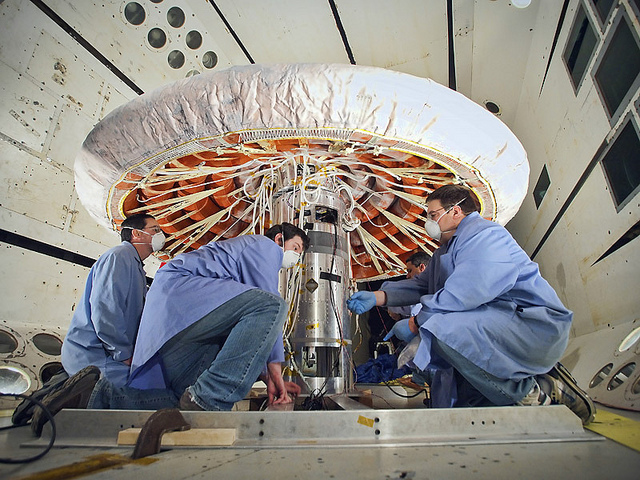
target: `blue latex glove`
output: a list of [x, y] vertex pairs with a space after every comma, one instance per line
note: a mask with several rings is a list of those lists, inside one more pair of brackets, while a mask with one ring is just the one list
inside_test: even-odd
[[369, 291], [358, 291], [351, 296], [347, 301], [347, 305], [348, 309], [357, 314], [361, 314], [368, 311], [373, 308], [376, 304], [376, 298], [374, 293]]
[[384, 341], [388, 340], [394, 335], [400, 340], [407, 342], [411, 341], [416, 335], [410, 330], [409, 325], [409, 318], [396, 322], [388, 334], [384, 337]]

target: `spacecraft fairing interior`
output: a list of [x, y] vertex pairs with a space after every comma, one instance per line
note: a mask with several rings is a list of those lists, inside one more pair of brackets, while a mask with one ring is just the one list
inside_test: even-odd
[[[138, 212], [154, 215], [168, 238], [164, 250], [144, 259], [148, 284], [165, 261], [211, 242], [264, 231], [270, 226], [287, 220], [307, 231], [311, 244], [296, 266], [279, 271], [280, 292], [290, 307], [284, 327], [285, 359], [283, 374], [300, 385], [303, 393], [292, 404], [266, 406], [259, 384], [232, 412], [182, 412], [192, 429], [234, 429], [236, 442], [228, 446], [168, 447], [147, 465], [120, 463], [113, 474], [162, 478], [244, 477], [269, 478], [302, 475], [311, 478], [454, 478], [470, 473], [483, 478], [500, 478], [514, 471], [522, 478], [554, 478], [569, 471], [586, 478], [636, 478], [640, 465], [640, 446], [634, 436], [640, 413], [640, 298], [637, 294], [640, 255], [640, 0], [404, 0], [400, 3], [381, 0], [112, 0], [80, 3], [69, 0], [0, 0], [0, 93], [1, 245], [0, 391], [30, 396], [61, 369], [61, 347], [95, 261], [120, 242], [119, 227], [124, 218]], [[345, 301], [355, 290], [372, 289], [405, 273], [407, 258], [417, 250], [430, 255], [439, 245], [425, 233], [425, 198], [439, 186], [454, 183], [469, 186], [479, 199], [482, 216], [504, 225], [573, 315], [568, 344], [561, 361], [597, 405], [596, 420], [586, 427], [566, 407], [424, 408], [425, 393], [402, 381], [374, 385], [361, 372], [376, 368], [388, 342], [378, 342], [391, 327], [382, 307], [360, 317], [347, 310]], [[152, 411], [63, 409], [56, 417], [55, 447], [43, 459], [24, 466], [0, 465], [0, 477], [20, 477], [128, 451], [116, 441], [122, 430], [142, 428]], [[47, 425], [39, 439], [26, 426], [0, 432], [1, 457], [32, 455], [55, 437]], [[20, 398], [0, 396], [6, 425]], [[86, 477], [114, 476], [103, 469]]]

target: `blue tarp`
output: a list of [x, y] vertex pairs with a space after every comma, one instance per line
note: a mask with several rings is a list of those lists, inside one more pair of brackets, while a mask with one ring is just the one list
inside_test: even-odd
[[357, 383], [379, 383], [383, 381], [390, 381], [411, 373], [410, 367], [405, 366], [399, 369], [397, 367], [397, 357], [390, 354], [379, 355], [377, 359], [371, 359], [365, 363], [356, 367], [356, 377], [355, 379]]

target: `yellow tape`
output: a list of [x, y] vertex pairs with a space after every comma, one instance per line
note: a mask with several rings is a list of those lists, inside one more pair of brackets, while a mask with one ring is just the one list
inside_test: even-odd
[[307, 330], [311, 330], [314, 329], [319, 328], [319, 323], [313, 323], [315, 324], [307, 325], [306, 328]]
[[358, 419], [358, 423], [371, 428], [374, 426], [374, 419], [368, 418], [361, 415], [359, 415]]
[[598, 410], [595, 418], [593, 422], [585, 427], [590, 430], [628, 447], [640, 452], [640, 422], [606, 411]]

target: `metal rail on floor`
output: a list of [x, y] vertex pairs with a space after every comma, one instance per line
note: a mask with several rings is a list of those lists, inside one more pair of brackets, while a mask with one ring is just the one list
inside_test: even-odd
[[[331, 447], [453, 445], [555, 442], [597, 441], [605, 438], [584, 429], [578, 417], [564, 406], [467, 408], [445, 409], [395, 409], [375, 410], [364, 407], [357, 410], [353, 401], [346, 398], [334, 400], [337, 404], [344, 403], [347, 408], [340, 410], [308, 411], [283, 411], [181, 412], [193, 429], [234, 428], [236, 433], [233, 447], [262, 448], [288, 448], [316, 446]], [[59, 447], [117, 447], [117, 439], [119, 431], [130, 428], [141, 428], [153, 412], [148, 411], [102, 410], [63, 410], [56, 417], [57, 437], [55, 445]], [[49, 437], [49, 426], [46, 424], [42, 438], [24, 444], [24, 446], [41, 446]]]

